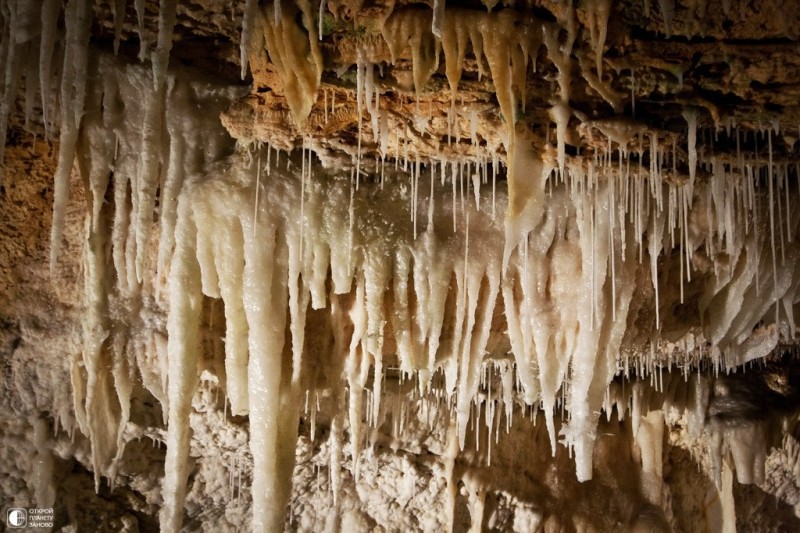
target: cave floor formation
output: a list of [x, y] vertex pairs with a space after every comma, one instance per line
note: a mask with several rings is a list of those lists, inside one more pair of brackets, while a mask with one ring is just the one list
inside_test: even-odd
[[52, 529], [60, 531], [790, 531], [800, 529], [800, 368], [796, 317], [800, 312], [800, 5], [772, 0], [544, 0], [514, 1], [214, 0], [1, 0], [0, 191], [0, 494], [4, 509], [51, 510]]

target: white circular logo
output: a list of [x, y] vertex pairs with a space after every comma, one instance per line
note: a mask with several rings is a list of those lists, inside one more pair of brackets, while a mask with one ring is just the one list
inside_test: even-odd
[[7, 515], [7, 522], [9, 526], [14, 527], [25, 527], [27, 520], [27, 512], [23, 509], [17, 508], [9, 509]]

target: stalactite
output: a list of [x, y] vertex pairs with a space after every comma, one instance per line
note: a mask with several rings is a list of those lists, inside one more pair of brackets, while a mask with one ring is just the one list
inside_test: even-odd
[[189, 420], [192, 396], [197, 383], [197, 353], [196, 346], [202, 303], [200, 280], [200, 267], [196, 254], [196, 238], [198, 230], [192, 207], [187, 201], [178, 210], [179, 223], [176, 227], [176, 247], [169, 280], [170, 310], [167, 327], [170, 333], [168, 347], [168, 389], [169, 407], [167, 441], [167, 451], [163, 489], [164, 504], [160, 515], [161, 531], [176, 531], [180, 529], [186, 493], [186, 485], [189, 473], [189, 446], [191, 435]]
[[[249, 57], [249, 49], [251, 45], [251, 41], [257, 15], [258, 4], [257, 0], [246, 0], [242, 20], [242, 26], [240, 46], [240, 57], [241, 79], [244, 79], [247, 73]], [[322, 13], [322, 9], [319, 17], [320, 25], [319, 33], [321, 36]]]
[[260, 10], [260, 22], [270, 59], [277, 69], [284, 84], [284, 93], [295, 122], [300, 125], [304, 124], [316, 99], [316, 94], [321, 78], [323, 63], [309, 0], [303, 0], [279, 10], [280, 2], [276, 0], [275, 19]]

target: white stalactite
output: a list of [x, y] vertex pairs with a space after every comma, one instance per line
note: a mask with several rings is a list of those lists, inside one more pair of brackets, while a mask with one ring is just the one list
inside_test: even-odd
[[164, 503], [160, 517], [161, 532], [179, 531], [183, 516], [187, 481], [189, 473], [189, 447], [191, 436], [189, 421], [191, 402], [197, 382], [197, 367], [198, 355], [196, 347], [202, 304], [202, 296], [200, 284], [200, 267], [196, 254], [196, 238], [198, 231], [195, 214], [188, 199], [179, 205], [179, 222], [176, 228], [176, 247], [169, 280], [170, 308], [167, 327], [169, 332], [168, 353], [168, 387], [169, 407], [167, 439], [167, 450], [163, 488]]

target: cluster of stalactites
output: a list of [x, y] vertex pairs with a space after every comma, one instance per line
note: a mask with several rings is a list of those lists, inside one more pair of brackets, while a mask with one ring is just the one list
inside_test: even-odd
[[[34, 108], [41, 107], [41, 119], [48, 137], [59, 131], [59, 155], [54, 180], [54, 200], [51, 236], [51, 269], [55, 266], [63, 234], [71, 173], [75, 162], [85, 186], [88, 209], [86, 229], [88, 240], [84, 256], [86, 310], [83, 321], [83, 351], [72, 363], [72, 378], [76, 422], [92, 443], [92, 463], [98, 483], [101, 475], [114, 479], [115, 465], [122, 452], [122, 435], [129, 413], [132, 367], [127, 355], [129, 334], [111, 322], [110, 293], [114, 291], [126, 298], [139, 293], [133, 288], [142, 282], [143, 252], [130, 251], [147, 247], [160, 174], [159, 159], [165, 144], [160, 136], [165, 107], [165, 81], [176, 2], [162, 1], [159, 23], [159, 40], [153, 54], [153, 75], [132, 70], [92, 53], [89, 44], [93, 5], [86, 0], [71, 0], [64, 5], [56, 0], [27, 1], [5, 0], [0, 7], [4, 21], [2, 40], [3, 99], [0, 105], [0, 145], [4, 147], [9, 115], [13, 107], [20, 79], [25, 78], [25, 127], [30, 129]], [[120, 37], [124, 4], [114, 4], [116, 38], [115, 49]], [[113, 195], [117, 209], [110, 209], [105, 200], [112, 170], [115, 174]], [[144, 111], [144, 122], [131, 127], [134, 110]], [[138, 162], [130, 160], [133, 153], [142, 154]], [[106, 259], [113, 248], [113, 266]], [[58, 25], [63, 16], [64, 34]], [[0, 166], [4, 154], [0, 147]], [[135, 317], [134, 308], [126, 312]]]
[[[323, 68], [323, 58], [317, 36], [317, 30], [310, 2], [306, 0], [299, 0], [286, 3], [281, 8], [281, 1], [277, 0], [273, 6], [264, 6], [260, 9], [248, 7], [243, 32], [242, 50], [257, 50], [266, 46], [272, 66], [280, 77], [283, 85], [281, 89], [296, 124], [302, 130], [316, 100]], [[246, 69], [243, 54], [242, 73]]]
[[[414, 88], [419, 98], [431, 76], [438, 70], [443, 51], [446, 73], [454, 105], [465, 59], [468, 52], [476, 58], [480, 76], [490, 74], [496, 89], [501, 110], [507, 124], [514, 125], [517, 107], [525, 108], [527, 71], [533, 60], [533, 68], [540, 47], [544, 44], [561, 75], [559, 81], [562, 101], [568, 101], [570, 54], [578, 30], [573, 8], [566, 9], [563, 19], [557, 23], [541, 21], [528, 12], [505, 9], [493, 13], [457, 8], [444, 9], [444, 2], [439, 2], [435, 11], [424, 8], [399, 8], [387, 13], [381, 25], [381, 35], [387, 46], [393, 63], [402, 56], [411, 56]], [[278, 1], [262, 9], [252, 28], [246, 25], [243, 33], [249, 36], [263, 34], [264, 38], [251, 40], [248, 47], [242, 42], [242, 53], [253, 60], [252, 53], [244, 50], [257, 50], [262, 41], [284, 85], [284, 92], [297, 125], [302, 126], [311, 107], [316, 101], [322, 65], [313, 13], [308, 3], [283, 5]], [[602, 57], [610, 8], [609, 2], [600, 2], [598, 7], [591, 6], [591, 44], [595, 50], [598, 71], [602, 73]], [[563, 43], [559, 38], [559, 31], [564, 27], [569, 35]], [[324, 2], [319, 13], [319, 27], [324, 15]]]
[[[141, 337], [135, 333], [145, 326], [146, 307], [152, 307], [154, 301], [144, 296], [162, 290], [173, 253], [178, 196], [186, 176], [201, 171], [231, 150], [233, 142], [220, 128], [216, 116], [236, 97], [236, 89], [196, 81], [183, 75], [154, 74], [149, 68], [130, 65], [104, 54], [95, 54], [87, 72], [83, 111], [77, 124], [61, 128], [62, 138], [74, 136], [71, 149], [86, 193], [87, 207], [84, 277], [83, 351], [71, 365], [75, 413], [81, 431], [91, 438], [94, 473], [113, 480], [124, 446], [123, 434], [128, 420], [133, 377], [137, 367], [145, 385], [167, 410], [167, 374], [158, 356], [166, 351], [163, 334]], [[57, 174], [56, 209], [62, 216], [53, 220], [53, 261], [62, 230], [72, 164], [66, 158], [70, 148], [62, 143]], [[158, 227], [152, 222], [158, 196]], [[198, 114], [197, 108], [216, 112]], [[164, 78], [153, 88], [158, 75]], [[195, 133], [205, 131], [201, 140]]]
[[[124, 447], [134, 377], [137, 368], [144, 384], [167, 410], [166, 342], [163, 334], [136, 335], [141, 330], [151, 331], [152, 325], [144, 325], [149, 300], [144, 294], [160, 290], [173, 254], [177, 201], [185, 176], [200, 171], [229, 151], [233, 141], [220, 128], [217, 117], [235, 96], [236, 89], [197, 82], [182, 75], [167, 75], [177, 1], [163, 0], [159, 8], [157, 42], [152, 46], [144, 40], [144, 1], [135, 4], [139, 20], [140, 58], [151, 60], [148, 67], [138, 67], [93, 51], [89, 46], [92, 6], [87, 0], [72, 0], [65, 5], [53, 0], [34, 2], [11, 0], [2, 2], [4, 25], [1, 54], [4, 66], [3, 101], [0, 110], [0, 128], [4, 140], [9, 113], [12, 108], [20, 78], [25, 77], [26, 127], [40, 96], [43, 122], [48, 136], [59, 130], [59, 154], [56, 172], [51, 243], [51, 269], [56, 263], [64, 229], [71, 173], [76, 166], [84, 186], [88, 206], [83, 264], [84, 279], [83, 350], [70, 362], [76, 425], [91, 441], [92, 464], [98, 485], [101, 475], [113, 482]], [[115, 33], [114, 51], [118, 48], [124, 17], [124, 1], [112, 4]], [[160, 230], [158, 240], [152, 237], [157, 199]], [[59, 21], [63, 14], [65, 33], [62, 39]], [[155, 240], [159, 252], [150, 253]], [[61, 89], [54, 91], [55, 79]]]
[[[2, 38], [3, 84], [3, 98], [0, 106], [0, 145], [5, 146], [8, 118], [16, 97], [18, 84], [24, 75], [25, 85], [25, 127], [29, 126], [33, 110], [40, 104], [44, 127], [48, 136], [59, 130], [59, 158], [55, 175], [53, 221], [51, 236], [51, 268], [55, 266], [62, 238], [65, 213], [69, 192], [69, 181], [74, 162], [79, 155], [77, 147], [85, 117], [93, 103], [87, 99], [87, 90], [95, 66], [91, 64], [89, 42], [93, 11], [92, 3], [84, 0], [71, 0], [64, 5], [56, 0], [25, 1], [5, 0], [1, 7], [5, 24]], [[152, 67], [151, 90], [142, 93], [147, 102], [145, 119], [141, 125], [143, 133], [141, 170], [138, 179], [137, 202], [143, 207], [135, 213], [140, 217], [136, 244], [142, 249], [149, 239], [149, 231], [158, 179], [158, 162], [154, 157], [161, 143], [162, 116], [165, 103], [167, 69], [177, 6], [175, 0], [164, 0], [160, 3], [158, 21], [158, 40], [152, 50], [143, 39], [144, 2], [135, 2], [140, 24], [140, 57], [150, 59]], [[118, 48], [124, 17], [124, 3], [116, 2], [112, 5], [115, 33], [114, 50]], [[143, 264], [137, 259], [137, 278], [141, 283]], [[54, 91], [54, 79], [59, 80], [59, 91]], [[63, 15], [64, 36], [58, 24]], [[61, 109], [57, 120], [53, 110]], [[0, 167], [4, 150], [0, 149]]]
[[[170, 218], [174, 219], [174, 205], [184, 172], [199, 170], [206, 157], [217, 158], [221, 151], [190, 138], [188, 124], [201, 117], [189, 114], [181, 125], [180, 111], [173, 108], [172, 120], [166, 121], [167, 105], [181, 101], [166, 94], [181, 91], [180, 82], [167, 87], [167, 69], [177, 2], [165, 0], [159, 4], [158, 41], [152, 51], [152, 71], [131, 67], [94, 53], [89, 46], [93, 7], [90, 1], [26, 0], [4, 0], [0, 5], [4, 25], [0, 53], [2, 64], [2, 101], [0, 105], [0, 163], [2, 167], [8, 122], [22, 78], [25, 86], [25, 129], [36, 131], [31, 122], [36, 107], [41, 108], [41, 119], [47, 138], [59, 134], [59, 154], [54, 180], [54, 200], [50, 258], [51, 270], [55, 267], [63, 235], [71, 174], [75, 165], [85, 186], [88, 211], [86, 222], [87, 243], [84, 250], [84, 282], [83, 349], [70, 363], [76, 425], [90, 439], [96, 484], [103, 475], [113, 481], [124, 443], [123, 434], [129, 415], [133, 368], [137, 364], [148, 369], [146, 352], [152, 348], [135, 339], [128, 329], [136, 320], [148, 246], [157, 192], [160, 188], [163, 229], [171, 236]], [[114, 51], [118, 49], [126, 4], [117, 0], [112, 6], [115, 32]], [[142, 374], [146, 385], [166, 402], [161, 386], [151, 372]], [[144, 2], [135, 2], [141, 24], [144, 14]], [[142, 59], [150, 53], [148, 44], [141, 41]], [[130, 303], [127, 307], [113, 304], [121, 300]], [[106, 200], [113, 195], [113, 208]], [[163, 258], [172, 252], [163, 250]]]
[[[507, 177], [510, 202], [509, 217], [516, 217], [522, 212], [531, 193], [531, 185], [516, 170], [516, 124], [518, 107], [525, 111], [527, 78], [530, 65], [535, 69], [539, 49], [544, 45], [558, 72], [559, 98], [550, 112], [557, 127], [558, 166], [561, 173], [565, 172], [566, 132], [571, 113], [568, 103], [572, 68], [572, 51], [577, 35], [577, 22], [572, 4], [565, 9], [559, 22], [543, 22], [531, 14], [509, 9], [485, 12], [455, 8], [445, 9], [442, 1], [432, 10], [424, 8], [399, 8], [388, 13], [381, 26], [381, 35], [389, 50], [392, 63], [407, 53], [411, 58], [413, 81], [418, 100], [429, 79], [438, 69], [443, 51], [446, 76], [450, 87], [452, 107], [447, 121], [449, 142], [459, 83], [466, 54], [471, 52], [477, 62], [480, 76], [487, 74], [483, 65], [487, 65], [506, 127], [501, 137], [507, 153]], [[296, 123], [301, 127], [316, 100], [322, 66], [309, 7], [302, 7], [302, 16], [287, 20], [279, 2], [274, 2], [274, 23], [265, 10], [264, 24], [267, 51], [285, 86], [284, 92]], [[380, 107], [380, 91], [373, 81], [373, 66], [365, 60], [366, 53], [358, 53], [356, 94], [358, 119], [357, 175], [361, 172], [362, 102], [366, 102], [375, 142], [380, 139], [380, 152], [383, 159], [387, 153], [388, 123], [385, 110]], [[605, 98], [610, 92], [602, 81], [602, 58], [610, 9], [610, 2], [599, 2], [588, 7], [591, 33], [591, 45], [595, 51], [597, 73], [580, 63], [588, 82]], [[426, 130], [427, 118], [417, 105], [415, 127], [422, 132]], [[508, 234], [506, 257], [519, 243], [520, 235]], [[293, 42], [297, 51], [293, 56], [286, 53], [286, 42]], [[278, 25], [280, 12], [283, 21]]]
[[[188, 409], [196, 379], [193, 343], [197, 335], [200, 294], [224, 299], [226, 318], [226, 384], [232, 412], [250, 416], [253, 465], [254, 528], [271, 528], [282, 523], [292, 455], [296, 425], [278, 422], [278, 412], [290, 420], [300, 405], [304, 364], [307, 309], [329, 309], [333, 335], [332, 351], [323, 358], [343, 407], [345, 392], [338, 380], [346, 384], [352, 455], [357, 458], [362, 444], [362, 416], [364, 391], [371, 389], [366, 418], [370, 425], [377, 425], [381, 416], [384, 341], [390, 329], [398, 366], [406, 374], [419, 373], [424, 383], [440, 367], [447, 374], [448, 394], [456, 398], [460, 432], [465, 434], [470, 398], [474, 397], [499, 290], [501, 246], [495, 236], [501, 234], [499, 222], [486, 211], [473, 208], [469, 180], [452, 173], [451, 180], [459, 179], [460, 196], [434, 209], [436, 201], [449, 194], [451, 183], [443, 185], [432, 172], [413, 175], [410, 196], [405, 184], [394, 184], [377, 206], [364, 186], [356, 190], [355, 178], [324, 179], [312, 172], [311, 155], [303, 151], [300, 178], [270, 169], [271, 150], [260, 150], [249, 158], [242, 155], [231, 161], [227, 179], [197, 183], [181, 197], [177, 230], [179, 236], [170, 276], [169, 404], [168, 473], [164, 516], [169, 524], [179, 520], [188, 448]], [[427, 212], [428, 226], [416, 240], [412, 237], [413, 211]], [[283, 354], [291, 351], [291, 374], [281, 374]], [[284, 321], [288, 320], [290, 338], [284, 338]], [[373, 367], [374, 382], [366, 383]]]
[[[482, 380], [496, 309], [503, 308], [514, 365], [505, 365], [502, 397], [544, 406], [552, 448], [557, 438], [553, 414], [560, 391], [570, 417], [562, 429], [565, 444], [574, 449], [579, 480], [591, 478], [594, 433], [609, 384], [618, 370], [635, 287], [644, 271], [655, 291], [655, 332], [660, 328], [661, 261], [678, 256], [680, 292], [703, 260], [711, 264], [715, 281], [706, 283], [698, 304], [705, 337], [730, 367], [770, 353], [780, 337], [794, 338], [793, 308], [800, 282], [795, 212], [790, 209], [790, 165], [772, 159], [772, 130], [767, 133], [769, 161], [698, 157], [695, 114], [687, 113], [690, 178], [684, 183], [664, 179], [679, 163], [654, 134], [649, 141], [649, 168], [629, 155], [627, 142], [583, 162], [568, 161], [564, 153], [568, 109], [569, 54], [574, 38], [574, 20], [565, 43], [557, 41], [558, 30], [545, 28], [544, 42], [561, 75], [562, 97], [552, 113], [557, 126], [557, 157], [542, 157], [510, 127], [508, 196], [481, 197], [490, 173], [472, 172], [459, 161], [406, 165], [412, 172], [372, 187], [359, 187], [358, 174], [336, 179], [314, 169], [310, 151], [300, 153], [300, 172], [275, 173], [279, 157], [267, 148], [220, 161], [229, 143], [216, 121], [216, 112], [234, 97], [234, 90], [197, 84], [165, 71], [175, 4], [163, 1], [152, 71], [101, 57], [89, 68], [87, 3], [74, 1], [67, 4], [64, 64], [61, 74], [61, 149], [56, 179], [53, 261], [62, 232], [70, 172], [75, 159], [90, 200], [86, 226], [84, 350], [72, 366], [76, 419], [91, 441], [95, 474], [112, 476], [123, 448], [134, 366], [168, 413], [168, 447], [162, 528], [179, 529], [188, 474], [189, 420], [198, 367], [196, 347], [203, 297], [222, 298], [226, 316], [225, 375], [231, 411], [251, 417], [250, 447], [254, 458], [253, 529], [279, 529], [288, 496], [308, 349], [305, 326], [307, 309], [328, 309], [333, 340], [327, 362], [341, 413], [332, 420], [332, 472], [339, 469], [344, 412], [349, 420], [351, 453], [357, 459], [364, 441], [362, 417], [374, 428], [386, 420], [381, 390], [387, 351], [403, 374], [416, 374], [423, 388], [437, 371], [444, 374], [446, 400], [453, 413], [450, 462], [465, 439]], [[504, 11], [461, 24], [446, 10], [440, 29], [451, 89], [458, 86], [459, 66], [468, 40], [476, 56], [483, 47], [505, 116], [513, 117], [529, 58], [539, 47], [537, 24], [520, 26]], [[259, 14], [272, 61], [280, 61], [297, 118], [310, 111], [322, 67], [316, 42], [294, 25], [297, 13], [312, 28], [308, 5]], [[385, 27], [385, 38], [396, 53], [412, 44], [416, 77], [423, 86], [439, 49], [414, 40], [409, 28], [428, 12], [412, 10], [393, 13]], [[168, 276], [168, 341], [141, 320], [145, 290], [158, 290]], [[41, 13], [39, 86], [48, 86], [58, 4], [45, 0]], [[4, 119], [20, 70], [20, 54], [35, 38], [21, 31], [7, 38]], [[25, 20], [24, 2], [6, 3], [10, 15]], [[152, 236], [156, 194], [159, 198], [160, 234]], [[370, 95], [366, 65], [358, 66], [365, 94]], [[591, 40], [602, 50], [603, 33], [597, 25]], [[704, 165], [712, 177], [699, 181], [696, 170]]]
[[[621, 370], [622, 342], [628, 326], [634, 288], [645, 279], [657, 292], [662, 279], [674, 286], [660, 292], [671, 306], [680, 298], [674, 284], [688, 283], [699, 254], [711, 261], [718, 283], [708, 283], [700, 303], [706, 337], [714, 340], [723, 364], [735, 366], [773, 350], [781, 334], [793, 337], [791, 309], [800, 281], [800, 272], [788, 267], [800, 249], [787, 237], [796, 230], [797, 217], [785, 211], [778, 221], [790, 233], [776, 247], [787, 260], [773, 280], [753, 277], [771, 263], [770, 241], [763, 238], [769, 193], [760, 193], [768, 179], [773, 189], [786, 192], [787, 174], [759, 168], [734, 176], [732, 167], [720, 166], [715, 177], [699, 183], [673, 184], [660, 176], [669, 160], [658, 156], [650, 169], [622, 159], [612, 165], [611, 152], [582, 164], [570, 161], [561, 174], [529, 152], [540, 196], [531, 196], [520, 219], [504, 217], [506, 194], [497, 196], [498, 214], [481, 193], [489, 185], [447, 165], [410, 165], [410, 175], [396, 174], [379, 184], [358, 187], [354, 171], [339, 179], [314, 166], [311, 150], [300, 153], [299, 174], [280, 171], [279, 153], [267, 147], [226, 161], [183, 190], [170, 284], [169, 369], [170, 448], [166, 516], [175, 521], [180, 509], [188, 447], [188, 411], [197, 373], [192, 357], [202, 295], [223, 299], [226, 316], [226, 389], [233, 413], [250, 415], [254, 469], [254, 516], [257, 524], [279, 524], [290, 478], [286, 443], [297, 427], [279, 423], [278, 413], [298, 411], [303, 391], [316, 387], [305, 380], [308, 351], [306, 309], [328, 309], [333, 340], [321, 363], [342, 413], [348, 418], [355, 477], [364, 437], [362, 420], [376, 428], [386, 420], [381, 398], [387, 351], [403, 375], [416, 374], [423, 390], [437, 371], [444, 375], [444, 396], [453, 413], [454, 446], [463, 447], [483, 378], [490, 336], [505, 336], [514, 362], [512, 386], [502, 390], [527, 404], [543, 406], [553, 450], [557, 437], [554, 413], [560, 394], [570, 418], [560, 427], [564, 442], [574, 450], [579, 480], [591, 479], [595, 431], [611, 380]], [[503, 263], [503, 237], [510, 224], [521, 224], [520, 241]], [[508, 334], [499, 334], [492, 325], [502, 305]], [[339, 469], [341, 443], [332, 441], [332, 472]], [[336, 415], [331, 439], [341, 439], [342, 420]], [[428, 224], [419, 233], [414, 229], [420, 215]], [[680, 262], [679, 282], [675, 278], [674, 258]], [[669, 268], [659, 276], [660, 258]], [[774, 324], [752, 333], [760, 322]]]

